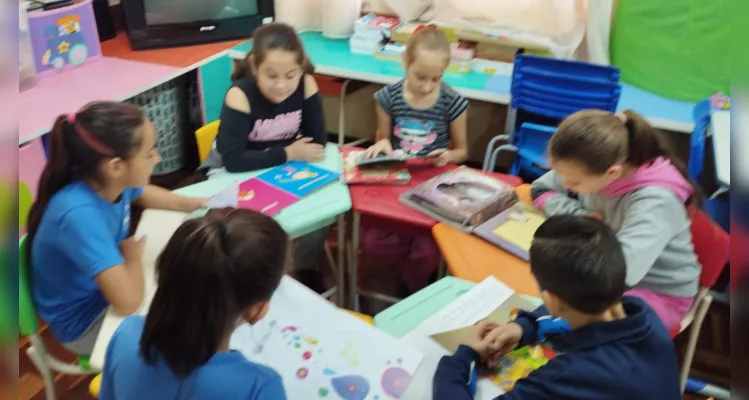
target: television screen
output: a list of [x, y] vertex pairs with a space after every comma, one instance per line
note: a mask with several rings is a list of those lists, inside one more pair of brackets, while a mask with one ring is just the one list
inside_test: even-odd
[[189, 23], [199, 21], [211, 21], [258, 15], [258, 0], [144, 0], [146, 25], [155, 25]]

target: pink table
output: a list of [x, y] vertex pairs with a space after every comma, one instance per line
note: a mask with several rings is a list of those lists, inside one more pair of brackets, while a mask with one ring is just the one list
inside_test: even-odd
[[185, 72], [183, 68], [107, 57], [103, 57], [85, 65], [58, 73], [50, 73], [39, 77], [36, 85], [20, 94], [19, 115], [19, 145], [48, 133], [58, 115], [75, 111], [91, 101], [100, 100], [122, 101], [137, 95], [162, 83], [169, 81]]

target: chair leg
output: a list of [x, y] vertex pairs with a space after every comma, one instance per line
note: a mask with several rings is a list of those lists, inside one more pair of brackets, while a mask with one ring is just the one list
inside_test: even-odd
[[346, 296], [347, 292], [346, 277], [347, 260], [346, 253], [346, 218], [345, 214], [339, 214], [337, 218], [337, 239], [338, 243], [337, 250], [337, 262], [336, 285], [338, 287], [337, 298], [337, 305], [343, 308], [346, 304]]
[[493, 172], [492, 170], [488, 169], [490, 164], [491, 156], [497, 142], [502, 141], [509, 141], [509, 135], [498, 135], [491, 139], [487, 146], [483, 163], [482, 168], [485, 171]]
[[45, 362], [45, 355], [42, 355], [43, 349], [37, 349], [32, 343], [26, 350], [27, 355], [34, 365], [42, 377], [45, 387], [46, 400], [56, 400], [56, 387], [53, 372]]
[[346, 92], [348, 84], [352, 81], [345, 79], [341, 87], [339, 102], [339, 111], [338, 142], [339, 146], [343, 146], [345, 142], [345, 110]]
[[681, 367], [680, 376], [681, 391], [684, 392], [689, 373], [694, 356], [702, 325], [712, 302], [712, 298], [710, 295], [706, 295], [699, 304], [695, 317], [691, 324], [688, 342], [683, 362]]
[[349, 260], [348, 264], [349, 280], [348, 288], [349, 294], [349, 308], [359, 313], [358, 295], [359, 293], [358, 278], [359, 269], [358, 260], [358, 254], [360, 238], [360, 230], [361, 214], [355, 211], [352, 214], [352, 225], [351, 240], [349, 250]]

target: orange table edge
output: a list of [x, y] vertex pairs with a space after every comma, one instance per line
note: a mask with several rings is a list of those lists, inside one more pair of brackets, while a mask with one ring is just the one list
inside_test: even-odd
[[[532, 296], [539, 296], [538, 286], [530, 270], [530, 265], [525, 261], [478, 237], [458, 230], [444, 223], [439, 223], [432, 228], [433, 236], [439, 247], [451, 273], [455, 277], [475, 282], [479, 282], [489, 276], [494, 276], [517, 292]], [[530, 202], [530, 185], [522, 185], [516, 188], [521, 201]]]

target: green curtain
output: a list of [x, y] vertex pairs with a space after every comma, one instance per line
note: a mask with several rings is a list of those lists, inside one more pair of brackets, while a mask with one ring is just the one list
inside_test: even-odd
[[612, 64], [620, 68], [623, 81], [662, 96], [680, 100], [696, 102], [719, 92], [730, 94], [729, 60], [730, 40], [730, 19], [729, 0], [619, 0], [612, 29], [610, 46]]

